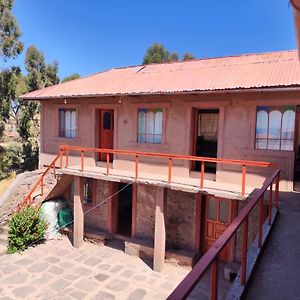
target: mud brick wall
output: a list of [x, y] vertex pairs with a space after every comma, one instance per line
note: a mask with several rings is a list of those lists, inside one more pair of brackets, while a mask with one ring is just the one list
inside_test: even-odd
[[155, 214], [155, 207], [156, 187], [148, 185], [138, 185], [137, 194], [137, 236], [147, 238], [154, 239]]
[[180, 191], [176, 191], [168, 189], [167, 192], [167, 206], [166, 221], [166, 225], [167, 247], [175, 249], [186, 249], [193, 250], [195, 231], [195, 194]]

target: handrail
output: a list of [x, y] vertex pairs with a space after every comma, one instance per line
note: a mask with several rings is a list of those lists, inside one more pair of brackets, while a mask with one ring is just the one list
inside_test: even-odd
[[175, 160], [199, 161], [201, 162], [200, 183], [200, 188], [203, 189], [204, 187], [205, 162], [236, 165], [240, 165], [242, 167], [241, 192], [242, 196], [246, 195], [245, 194], [246, 180], [246, 167], [271, 167], [275, 168], [278, 166], [276, 164], [268, 162], [257, 161], [241, 160], [234, 159], [214, 158], [203, 157], [187, 155], [169, 154], [149, 152], [135, 151], [124, 150], [96, 148], [64, 145], [61, 145], [60, 148], [61, 157], [63, 152], [67, 153], [66, 154], [66, 162], [65, 166], [68, 167], [69, 157], [69, 151], [79, 151], [80, 153], [81, 165], [80, 169], [82, 173], [84, 170], [84, 152], [91, 152], [102, 153], [106, 154], [106, 175], [109, 176], [109, 160], [110, 154], [114, 154], [127, 155], [131, 156], [135, 158], [135, 179], [138, 180], [138, 171], [139, 157], [150, 157], [168, 159], [168, 184], [172, 184], [172, 171], [173, 161]]
[[[242, 285], [245, 285], [246, 277], [247, 238], [248, 234], [248, 217], [251, 212], [258, 203], [262, 203], [265, 192], [270, 188], [270, 193], [272, 193], [272, 186], [275, 180], [276, 181], [275, 196], [275, 205], [278, 209], [278, 201], [279, 183], [280, 169], [276, 169], [265, 181], [261, 189], [255, 191], [250, 200], [238, 215], [218, 239], [201, 258], [191, 271], [181, 282], [169, 296], [167, 300], [175, 300], [186, 299], [191, 292], [201, 279], [208, 268], [212, 265], [212, 277], [211, 287], [214, 286], [217, 290], [217, 276], [213, 266], [217, 265], [218, 260], [220, 253], [224, 248], [242, 224], [244, 225], [243, 236], [242, 263], [242, 271], [241, 280]], [[263, 224], [261, 216], [259, 220], [258, 247], [260, 248], [262, 244], [262, 236], [261, 229]], [[272, 211], [272, 197], [268, 197], [271, 199], [269, 211], [269, 225]], [[216, 299], [217, 295], [216, 290], [213, 290], [211, 294], [211, 299]], [[260, 216], [262, 215], [262, 206], [260, 206]]]
[[59, 153], [55, 158], [43, 173], [38, 179], [27, 195], [25, 196], [23, 200], [19, 205], [17, 210], [19, 210], [27, 203], [31, 204], [32, 200], [32, 195], [36, 190], [38, 186], [40, 186], [41, 192], [41, 196], [43, 196], [43, 182], [45, 177], [51, 169], [52, 167], [54, 171], [54, 175], [56, 172], [56, 167], [55, 165], [57, 161], [61, 156]]

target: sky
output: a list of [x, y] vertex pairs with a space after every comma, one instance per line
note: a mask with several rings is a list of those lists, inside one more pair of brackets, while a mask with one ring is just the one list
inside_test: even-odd
[[[137, 0], [97, 0], [47, 0], [16, 0], [13, 12], [23, 33], [22, 39], [25, 49], [32, 44], [36, 45], [43, 52], [48, 63], [56, 59], [59, 63], [59, 74], [61, 78], [76, 72], [83, 76], [115, 67], [126, 66], [141, 64], [147, 48], [154, 42], [162, 43], [170, 52], [176, 51], [182, 56], [184, 52], [188, 52], [199, 58], [292, 49], [296, 46], [292, 11], [288, 0], [253, 0], [249, 1], [233, 0], [187, 0], [183, 1], [173, 0], [153, 0], [149, 1]], [[7, 63], [24, 66], [25, 50], [18, 58]]]

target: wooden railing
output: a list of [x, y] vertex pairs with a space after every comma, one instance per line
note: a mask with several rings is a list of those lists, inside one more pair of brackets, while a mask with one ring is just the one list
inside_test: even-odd
[[276, 169], [265, 181], [261, 189], [257, 190], [243, 209], [218, 239], [202, 257], [192, 270], [173, 291], [167, 299], [170, 300], [177, 300], [186, 299], [188, 296], [199, 282], [207, 270], [210, 268], [211, 275], [210, 292], [210, 299], [216, 300], [218, 296], [218, 264], [221, 251], [223, 250], [240, 227], [242, 226], [242, 248], [241, 271], [241, 285], [245, 286], [247, 280], [246, 275], [248, 236], [248, 222], [250, 214], [256, 205], [259, 205], [258, 236], [258, 248], [262, 248], [262, 228], [264, 220], [263, 219], [263, 201], [265, 193], [269, 192], [268, 215], [268, 224], [271, 225], [272, 219], [273, 197], [273, 186], [275, 182], [275, 206], [278, 210], [279, 192], [280, 169]]
[[203, 190], [204, 184], [205, 163], [212, 163], [221, 164], [236, 165], [241, 166], [242, 177], [241, 178], [241, 193], [243, 197], [245, 195], [246, 179], [246, 167], [271, 167], [275, 168], [277, 166], [275, 164], [268, 162], [241, 160], [218, 158], [213, 158], [193, 156], [172, 154], [157, 153], [136, 151], [109, 149], [90, 148], [84, 147], [73, 146], [66, 145], [62, 145], [60, 148], [60, 163], [61, 169], [63, 166], [63, 157], [65, 153], [65, 163], [64, 167], [68, 169], [69, 163], [69, 157], [70, 151], [80, 152], [80, 168], [81, 172], [84, 172], [85, 160], [85, 153], [89, 153], [89, 152], [106, 154], [106, 175], [109, 175], [110, 161], [110, 155], [116, 154], [119, 155], [131, 156], [135, 162], [135, 179], [138, 180], [139, 176], [138, 174], [139, 170], [139, 157], [150, 157], [160, 159], [164, 159], [167, 161], [168, 169], [168, 184], [172, 184], [172, 168], [174, 160], [181, 160], [193, 162], [201, 162], [200, 181], [199, 187]]
[[55, 158], [43, 173], [38, 179], [27, 195], [25, 196], [23, 200], [19, 205], [17, 210], [19, 210], [26, 204], [31, 205], [33, 200], [33, 196], [34, 192], [36, 192], [37, 189], [40, 188], [40, 196], [43, 196], [44, 194], [44, 182], [45, 178], [49, 172], [53, 169], [54, 177], [56, 174], [56, 163], [60, 157], [60, 155], [57, 155]]

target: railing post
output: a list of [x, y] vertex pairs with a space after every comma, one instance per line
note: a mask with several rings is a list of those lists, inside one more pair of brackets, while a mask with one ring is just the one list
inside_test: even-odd
[[42, 175], [40, 184], [41, 192], [41, 196], [45, 195], [44, 194], [44, 190], [43, 181], [43, 177]]
[[68, 168], [69, 158], [69, 150], [67, 147], [66, 152], [66, 161], [65, 168]]
[[279, 209], [279, 189], [280, 175], [278, 174], [276, 179], [275, 194], [275, 205], [276, 209]]
[[241, 275], [241, 285], [244, 286], [245, 286], [246, 281], [246, 277], [247, 253], [248, 235], [248, 216], [247, 216], [244, 221], [243, 224], [243, 232], [242, 251], [242, 256]]
[[172, 158], [169, 158], [168, 169], [168, 184], [171, 184], [172, 168]]
[[264, 200], [262, 196], [259, 201], [259, 216], [258, 233], [258, 248], [261, 248], [262, 246], [262, 234], [263, 218], [263, 210]]
[[84, 170], [84, 150], [81, 150], [81, 172], [85, 171]]
[[268, 220], [268, 224], [271, 225], [272, 219], [272, 198], [273, 194], [272, 196], [273, 192], [273, 181], [270, 185], [269, 198], [269, 205]]
[[201, 173], [200, 184], [200, 188], [203, 189], [204, 185], [204, 178], [205, 168], [204, 161], [201, 161]]
[[218, 257], [216, 257], [216, 259], [212, 262], [211, 267], [211, 275], [210, 292], [210, 299], [213, 300], [217, 300], [218, 296]]
[[135, 158], [135, 180], [139, 179], [138, 178], [138, 155], [136, 155]]
[[244, 164], [242, 167], [242, 196], [246, 195], [245, 194], [246, 177], [246, 167]]
[[107, 153], [106, 156], [106, 175], [109, 176], [109, 153]]
[[62, 171], [63, 165], [63, 149], [60, 149], [60, 168]]

